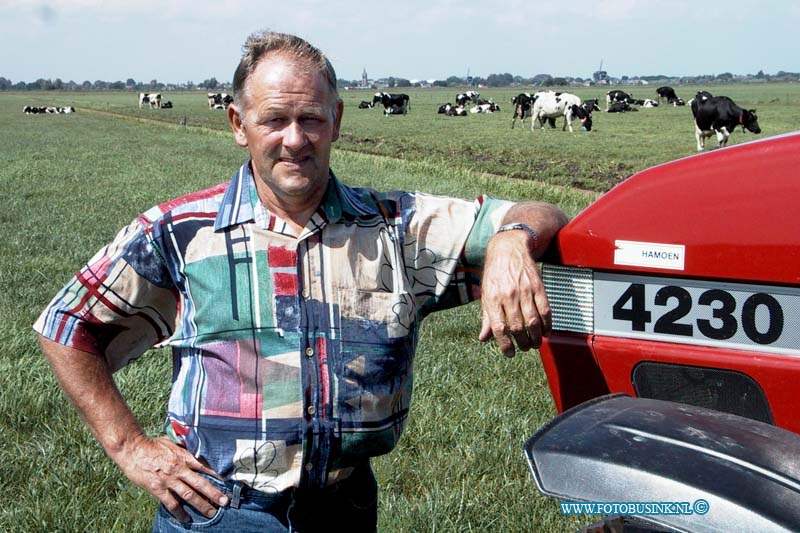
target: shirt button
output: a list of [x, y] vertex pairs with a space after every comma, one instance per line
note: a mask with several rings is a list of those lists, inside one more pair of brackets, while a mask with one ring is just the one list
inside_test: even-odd
[[305, 470], [309, 472], [313, 469], [313, 466], [311, 462], [305, 464]]
[[315, 352], [313, 348], [312, 347], [308, 347], [305, 349], [305, 353], [307, 357], [311, 357], [313, 356]]
[[310, 294], [308, 289], [306, 288], [304, 288], [302, 292], [302, 294], [303, 298], [308, 299]]
[[307, 413], [310, 415], [314, 415], [316, 411], [314, 406], [312, 405], [307, 408]]

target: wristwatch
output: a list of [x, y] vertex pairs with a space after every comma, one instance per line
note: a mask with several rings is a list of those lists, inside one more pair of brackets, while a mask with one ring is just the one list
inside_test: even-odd
[[533, 250], [537, 250], [539, 239], [538, 233], [531, 228], [525, 224], [516, 222], [518, 223], [511, 223], [503, 225], [498, 228], [496, 232], [497, 233], [514, 230], [522, 230], [527, 232], [533, 239], [534, 245]]

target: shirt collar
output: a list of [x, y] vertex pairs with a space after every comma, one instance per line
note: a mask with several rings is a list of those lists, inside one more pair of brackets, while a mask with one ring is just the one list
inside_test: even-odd
[[[214, 228], [216, 232], [231, 226], [255, 221], [255, 204], [259, 201], [249, 159], [240, 168], [234, 175], [225, 192], [216, 218]], [[343, 216], [349, 218], [380, 216], [381, 213], [374, 198], [363, 189], [356, 189], [346, 186], [337, 179], [332, 170], [330, 170], [330, 178], [326, 192], [318, 211], [322, 212], [329, 222], [338, 222]]]

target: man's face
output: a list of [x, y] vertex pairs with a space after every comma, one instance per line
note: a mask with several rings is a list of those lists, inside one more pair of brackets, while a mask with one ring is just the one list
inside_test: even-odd
[[343, 105], [331, 92], [322, 74], [311, 74], [296, 66], [291, 58], [278, 55], [262, 59], [247, 80], [242, 100], [243, 121], [240, 121], [234, 106], [229, 107], [229, 116], [237, 143], [248, 148], [257, 182], [268, 187], [267, 197], [274, 196], [277, 201], [299, 204], [322, 195], [327, 184], [331, 144], [338, 138]]

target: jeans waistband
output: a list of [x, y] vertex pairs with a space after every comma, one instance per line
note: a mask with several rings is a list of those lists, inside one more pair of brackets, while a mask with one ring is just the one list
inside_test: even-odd
[[266, 511], [288, 507], [292, 500], [294, 489], [290, 488], [281, 492], [270, 492], [258, 490], [251, 487], [242, 481], [226, 480], [220, 480], [203, 474], [214, 486], [227, 495], [230, 499], [230, 506], [236, 508], [244, 507]]
[[368, 485], [375, 483], [371, 468], [368, 464], [356, 467], [355, 471], [348, 477], [323, 489], [309, 490], [302, 490], [295, 487], [291, 487], [281, 492], [269, 491], [262, 491], [251, 487], [242, 481], [230, 480], [220, 480], [211, 476], [201, 473], [205, 477], [216, 487], [230, 497], [230, 505], [235, 508], [243, 507], [247, 508], [273, 512], [277, 510], [288, 508], [297, 498], [303, 499], [308, 496], [318, 497], [325, 493], [334, 493], [344, 490], [346, 491], [354, 486], [360, 486], [366, 478]]

